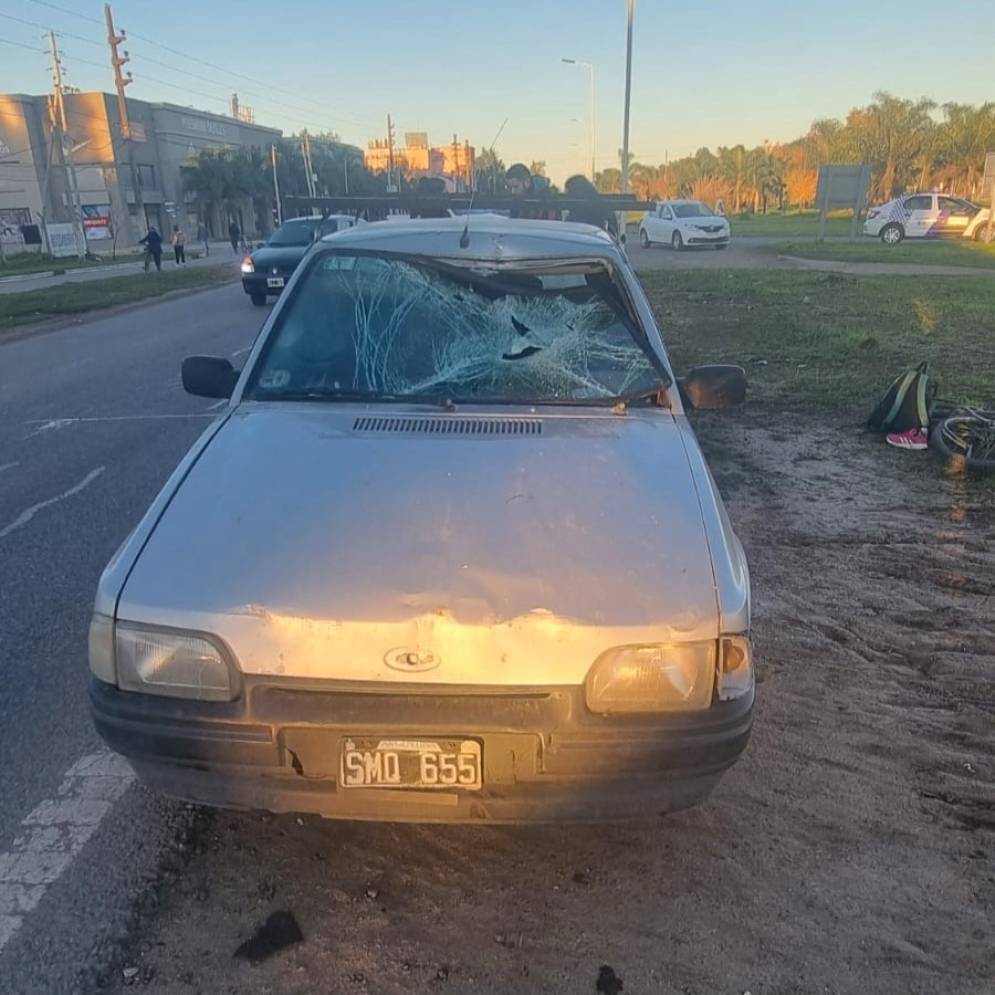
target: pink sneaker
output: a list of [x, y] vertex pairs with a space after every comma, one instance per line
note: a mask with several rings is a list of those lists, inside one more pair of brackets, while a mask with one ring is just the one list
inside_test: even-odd
[[928, 448], [928, 434], [924, 429], [913, 428], [902, 432], [890, 433], [886, 435], [886, 442], [894, 447], [911, 450], [924, 450]]

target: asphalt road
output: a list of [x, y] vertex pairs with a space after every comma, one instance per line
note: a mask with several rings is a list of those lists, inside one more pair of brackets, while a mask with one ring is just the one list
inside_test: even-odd
[[[124, 779], [103, 778], [85, 783], [105, 785], [107, 802], [122, 797], [102, 821], [97, 817], [107, 806], [89, 794], [81, 801], [73, 786], [85, 782], [66, 775], [80, 759], [101, 754], [86, 708], [86, 636], [93, 594], [100, 571], [135, 524], [188, 447], [213, 417], [211, 402], [184, 395], [178, 378], [182, 357], [198, 352], [243, 357], [267, 313], [252, 307], [237, 284], [0, 344], [0, 674], [0, 952], [0, 993], [65, 991], [80, 964], [99, 960], [100, 947], [122, 937], [133, 902], [177, 831], [182, 812], [158, 805]], [[77, 806], [71, 818], [59, 825], [46, 817], [46, 801], [62, 797]], [[52, 879], [61, 864], [91, 836], [87, 861], [72, 861], [49, 887], [31, 889]], [[63, 836], [50, 847], [32, 826], [47, 826]], [[32, 865], [20, 873], [15, 866], [27, 847]]]

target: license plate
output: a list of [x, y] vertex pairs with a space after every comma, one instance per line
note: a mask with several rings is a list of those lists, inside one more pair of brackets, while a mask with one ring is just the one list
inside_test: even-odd
[[389, 740], [357, 737], [344, 739], [341, 747], [339, 786], [346, 788], [391, 788], [480, 790], [482, 781], [481, 746], [479, 742], [467, 739], [425, 740]]
[[285, 284], [284, 278], [280, 277], [269, 277], [267, 280], [267, 288], [282, 288]]

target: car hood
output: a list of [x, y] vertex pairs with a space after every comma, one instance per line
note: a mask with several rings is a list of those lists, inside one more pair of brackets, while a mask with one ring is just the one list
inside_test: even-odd
[[[597, 655], [614, 645], [715, 638], [719, 632], [715, 582], [698, 499], [677, 423], [666, 411], [529, 418], [541, 435], [452, 429], [481, 415], [425, 414], [441, 432], [404, 424], [411, 412], [349, 405], [246, 403], [234, 411], [180, 484], [128, 577], [118, 604], [118, 618], [213, 632], [229, 645], [243, 672], [291, 677], [518, 685], [580, 683]], [[433, 658], [429, 672], [403, 673], [389, 666], [400, 649]]]
[[728, 225], [727, 219], [716, 216], [714, 217], [698, 217], [678, 219], [678, 223], [683, 226], [692, 228], [717, 226], [724, 227]]
[[256, 271], [262, 271], [271, 267], [276, 266], [281, 269], [296, 266], [303, 258], [310, 248], [310, 244], [305, 246], [264, 246], [254, 251], [251, 255]]

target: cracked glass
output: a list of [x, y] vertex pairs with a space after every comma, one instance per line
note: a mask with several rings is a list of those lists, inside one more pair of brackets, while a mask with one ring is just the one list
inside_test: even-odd
[[639, 334], [606, 268], [594, 263], [557, 269], [540, 265], [501, 269], [477, 269], [409, 258], [330, 254], [317, 259], [284, 310], [247, 393], [253, 398], [347, 396], [517, 403], [579, 403], [604, 401], [662, 388], [662, 377], [639, 341]]

